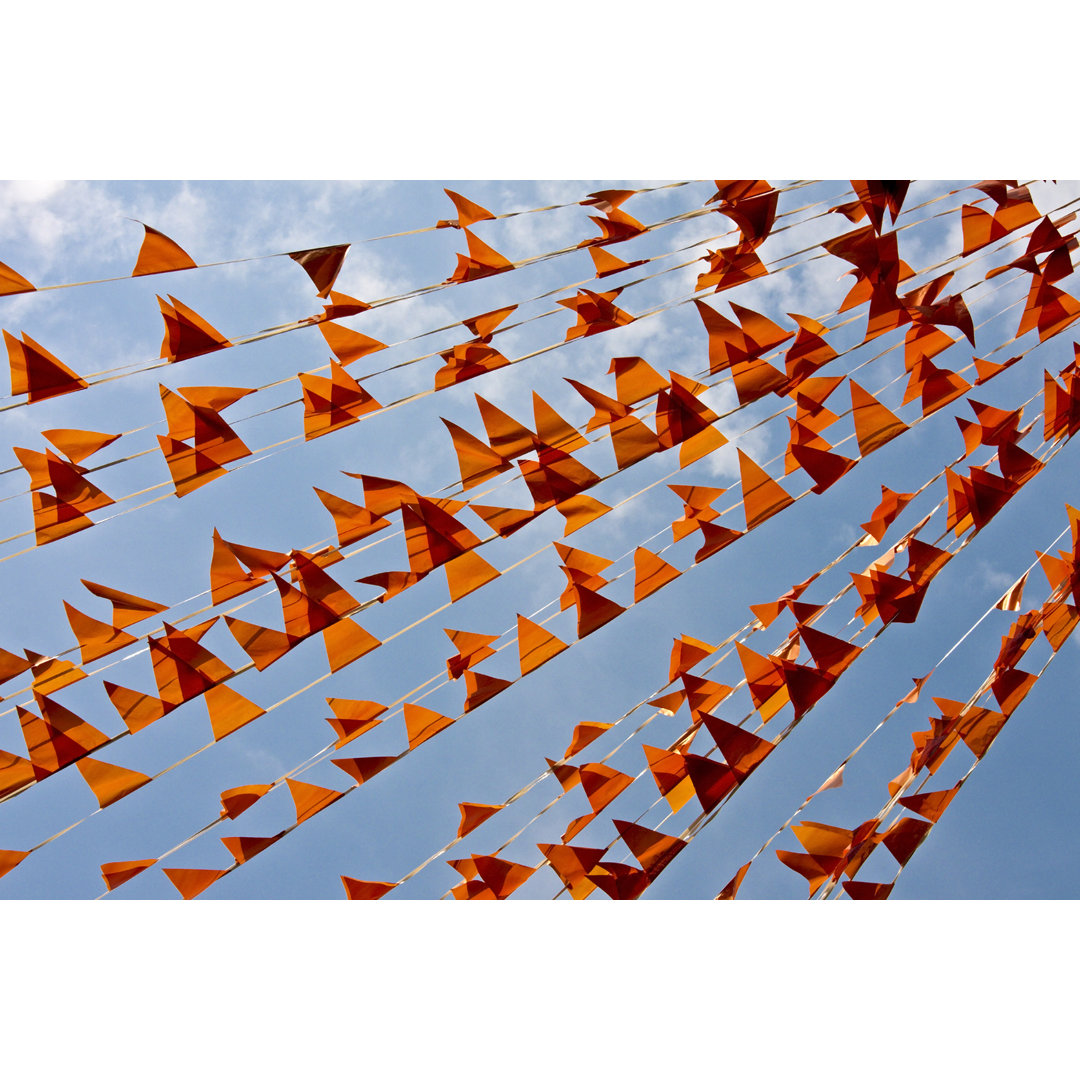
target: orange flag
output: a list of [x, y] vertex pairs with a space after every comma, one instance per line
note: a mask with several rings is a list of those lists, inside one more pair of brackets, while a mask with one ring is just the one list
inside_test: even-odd
[[84, 664], [107, 655], [136, 641], [135, 637], [106, 623], [101, 622], [86, 615], [64, 601], [64, 607], [69, 622], [79, 644], [81, 660]]
[[42, 713], [41, 718], [17, 704], [16, 709], [30, 760], [39, 779], [56, 772], [98, 749], [110, 741], [107, 736], [69, 710], [36, 691], [35, 698]]
[[650, 772], [660, 792], [670, 805], [672, 812], [678, 812], [694, 795], [694, 785], [687, 770], [685, 756], [681, 753], [657, 748], [642, 743], [642, 749], [646, 757]]
[[288, 253], [289, 257], [303, 268], [318, 290], [317, 295], [324, 299], [331, 294], [331, 290], [343, 263], [350, 244], [302, 250]]
[[173, 362], [177, 362], [231, 346], [231, 342], [192, 310], [169, 294], [169, 302], [157, 297], [166, 329], [161, 348], [160, 358]]
[[341, 798], [344, 793], [331, 789], [287, 778], [286, 782], [293, 800], [296, 812], [296, 823], [299, 824], [307, 820]]
[[605, 853], [605, 849], [579, 847], [559, 844], [537, 844], [538, 848], [565, 886], [574, 900], [585, 899], [596, 887], [595, 883], [588, 880], [587, 876], [596, 866]]
[[343, 366], [332, 361], [330, 365], [331, 375], [330, 379], [302, 372], [297, 376], [303, 390], [305, 441], [309, 441], [354, 423], [365, 415], [381, 409], [381, 404], [344, 370]]
[[502, 635], [497, 634], [491, 635], [459, 630], [444, 629], [444, 633], [449, 637], [452, 645], [458, 650], [456, 655], [446, 661], [449, 679], [458, 679], [469, 668], [489, 657], [495, 655], [496, 651], [489, 646]]
[[396, 882], [387, 882], [365, 881], [344, 876], [340, 877], [349, 900], [377, 900], [396, 887]]
[[440, 417], [451, 437], [462, 479], [462, 487], [466, 490], [512, 468], [511, 464], [502, 454], [455, 423]]
[[602, 763], [592, 763], [579, 766], [580, 782], [595, 815], [599, 813], [633, 782], [633, 778]]
[[574, 601], [578, 608], [578, 619], [577, 630], [579, 639], [590, 634], [623, 613], [626, 609], [586, 587], [574, 584], [571, 588]]
[[445, 194], [451, 199], [458, 213], [457, 222], [440, 222], [440, 225], [448, 224], [463, 228], [485, 220], [495, 220], [495, 215], [478, 204], [453, 191], [443, 188]]
[[120, 434], [110, 434], [79, 429], [47, 429], [40, 433], [73, 463], [78, 463], [121, 438]]
[[898, 800], [900, 804], [926, 818], [934, 823], [938, 821], [959, 790], [959, 784], [950, 789], [934, 792], [926, 792], [916, 795], [903, 797]]
[[342, 366], [347, 365], [363, 357], [386, 348], [384, 343], [333, 322], [321, 322], [318, 327], [328, 346]]
[[619, 288], [605, 293], [598, 293], [585, 289], [580, 289], [575, 297], [556, 301], [562, 306], [576, 313], [578, 322], [567, 330], [566, 341], [569, 341], [607, 331], [633, 322], [635, 317], [615, 305], [614, 301], [623, 289]]
[[565, 760], [574, 756], [602, 735], [614, 725], [609, 723], [589, 722], [582, 722], [575, 726], [571, 741], [563, 756]]
[[362, 757], [343, 759], [331, 759], [331, 763], [340, 768], [355, 780], [358, 785], [366, 782], [398, 760], [396, 756], [377, 756], [375, 757]]
[[313, 490], [326, 509], [332, 516], [339, 545], [343, 547], [350, 545], [389, 526], [390, 522], [385, 518], [375, 514], [369, 508], [353, 503], [316, 487]]
[[454, 718], [448, 717], [438, 712], [406, 702], [403, 706], [403, 714], [407, 731], [409, 748], [414, 749], [418, 746], [455, 722]]
[[794, 499], [756, 463], [739, 449], [737, 450], [739, 462], [747, 529], [752, 529], [793, 503]]
[[481, 342], [489, 342], [496, 328], [502, 324], [508, 316], [516, 310], [518, 305], [510, 305], [465, 320], [461, 323], [474, 333]]
[[201, 893], [228, 871], [224, 870], [164, 868], [163, 871], [177, 890], [185, 900], [190, 900]]
[[138, 860], [101, 864], [100, 871], [108, 891], [112, 891], [150, 867], [157, 863], [157, 859]]
[[197, 264], [191, 258], [177, 243], [157, 230], [139, 221], [144, 227], [145, 233], [136, 264], [132, 272], [131, 277], [196, 268]]
[[618, 819], [612, 819], [620, 835], [643, 869], [650, 881], [654, 880], [678, 853], [685, 847], [687, 842], [679, 838], [661, 833], [632, 822]]
[[325, 698], [326, 702], [335, 715], [327, 720], [338, 736], [335, 746], [340, 747], [381, 723], [380, 716], [387, 711], [387, 707], [372, 701], [335, 698]]
[[150, 782], [151, 777], [136, 771], [124, 768], [89, 757], [85, 757], [76, 762], [76, 766], [97, 800], [101, 810]]
[[716, 896], [716, 900], [734, 900], [749, 869], [751, 864], [749, 862], [740, 867], [733, 877]]
[[460, 803], [461, 821], [457, 834], [459, 839], [471, 832], [493, 815], [503, 808], [506, 804], [490, 804]]
[[220, 799], [223, 807], [222, 815], [234, 819], [241, 814], [271, 790], [272, 785], [266, 784], [256, 784], [243, 786], [227, 790], [220, 793]]
[[37, 290], [29, 281], [5, 264], [0, 263], [0, 295], [12, 295]]
[[471, 856], [481, 880], [494, 892], [496, 899], [503, 900], [522, 885], [535, 872], [535, 868], [490, 856], [475, 855]]
[[24, 332], [21, 343], [4, 329], [3, 334], [8, 353], [12, 395], [27, 394], [31, 403], [86, 388], [89, 384]]
[[439, 353], [445, 364], [435, 372], [434, 389], [439, 390], [509, 365], [510, 361], [500, 352], [486, 344], [478, 342], [468, 342], [454, 346], [451, 350]]
[[634, 603], [638, 603], [671, 581], [680, 576], [681, 572], [654, 553], [643, 547], [636, 547], [634, 554], [635, 584], [634, 589]]
[[470, 712], [511, 685], [511, 681], [469, 670], [464, 675], [467, 695], [463, 708], [463, 712]]
[[248, 723], [265, 714], [265, 710], [226, 685], [222, 684], [209, 688], [204, 696], [211, 723], [215, 741], [219, 741]]
[[243, 864], [279, 840], [285, 833], [280, 832], [270, 837], [221, 837], [220, 840], [238, 864]]
[[861, 455], [865, 456], [907, 430], [908, 426], [853, 380], [849, 378], [854, 424]]
[[468, 248], [468, 256], [457, 254], [458, 264], [453, 274], [447, 279], [447, 283], [454, 283], [470, 281], [508, 271], [514, 269], [514, 264], [481, 240], [463, 226], [462, 230], [465, 235]]
[[523, 677], [569, 647], [566, 643], [527, 618], [517, 614], [517, 632], [520, 670]]

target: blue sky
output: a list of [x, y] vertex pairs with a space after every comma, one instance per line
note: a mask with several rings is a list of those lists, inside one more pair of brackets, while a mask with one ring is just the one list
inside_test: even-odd
[[[362, 502], [354, 471], [400, 479], [427, 495], [455, 485], [458, 467], [440, 416], [482, 435], [474, 391], [530, 426], [533, 389], [582, 428], [592, 412], [564, 380], [573, 377], [612, 395], [611, 357], [641, 355], [658, 370], [699, 377], [707, 368], [706, 333], [691, 303], [701, 255], [731, 229], [727, 218], [707, 212], [612, 247], [621, 258], [658, 260], [604, 281], [604, 290], [664, 269], [615, 301], [633, 314], [663, 309], [622, 328], [571, 343], [304, 443], [295, 374], [327, 364], [327, 344], [313, 326], [162, 368], [157, 359], [163, 327], [154, 294], [174, 295], [232, 339], [318, 312], [312, 284], [292, 260], [273, 258], [4, 298], [4, 328], [29, 334], [84, 377], [125, 366], [123, 378], [5, 413], [6, 444], [44, 450], [41, 429], [73, 427], [129, 433], [91, 462], [136, 457], [93, 475], [119, 505], [94, 515], [99, 526], [2, 562], [9, 615], [3, 648], [56, 654], [73, 644], [61, 600], [103, 619], [108, 609], [79, 585], [82, 577], [174, 605], [177, 620], [204, 606], [212, 529], [236, 543], [282, 550], [326, 543], [333, 531], [312, 487]], [[715, 644], [749, 620], [748, 605], [773, 600], [852, 544], [885, 485], [910, 492], [960, 451], [955, 402], [871, 456], [823, 496], [809, 496], [515, 685], [213, 886], [206, 899], [339, 899], [342, 876], [398, 881], [455, 838], [459, 802], [501, 803], [541, 775], [581, 721], [611, 723], [664, 687], [671, 638], [684, 633]], [[559, 182], [11, 182], [0, 201], [0, 258], [39, 286], [130, 274], [146, 222], [175, 239], [200, 265], [343, 242], [352, 245], [336, 288], [371, 303], [448, 278], [464, 236], [451, 228], [371, 241], [455, 216], [445, 186], [500, 214], [563, 203], [563, 208], [477, 224], [474, 232], [516, 263], [596, 235], [580, 200], [602, 188], [650, 188], [622, 208], [649, 224], [700, 209], [715, 189], [710, 182], [602, 178]], [[295, 772], [332, 741], [324, 697], [413, 701], [456, 717], [464, 689], [437, 683], [450, 649], [443, 627], [495, 634], [512, 630], [516, 613], [549, 615], [564, 583], [551, 542], [562, 539], [562, 518], [552, 513], [483, 552], [498, 569], [528, 561], [102, 812], [73, 768], [0, 805], [5, 848], [24, 850], [81, 820], [0, 881], [5, 898], [89, 898], [102, 892], [99, 863], [161, 856], [217, 818], [221, 790], [290, 776], [343, 791], [347, 778], [326, 760]], [[911, 687], [980, 617], [1066, 525], [1064, 502], [1077, 503], [1069, 445], [938, 576], [914, 626], [892, 625], [645, 894], [650, 899], [710, 899]], [[1072, 898], [1076, 844], [1066, 824], [1076, 643], [1070, 641], [899, 879], [895, 898]], [[430, 388], [438, 357], [384, 370], [466, 340], [461, 320], [512, 302], [521, 305], [493, 343], [511, 359], [562, 341], [574, 315], [553, 303], [593, 277], [584, 249], [487, 279], [400, 300], [343, 321], [390, 346], [347, 368], [384, 405]], [[648, 459], [590, 492], [616, 509], [566, 539], [566, 543], [620, 562], [649, 537], [657, 551], [682, 507], [666, 483], [737, 483], [735, 444], [763, 464], [783, 452], [788, 427], [771, 396], [720, 421], [732, 444], [673, 477], [675, 451]], [[729, 292], [696, 294], [731, 318], [730, 299], [795, 329], [786, 312], [828, 319], [851, 285], [841, 261], [806, 250], [852, 227], [827, 207], [852, 197], [846, 183], [777, 182], [783, 226], [759, 251], [774, 273]], [[901, 710], [846, 769], [844, 788], [822, 793], [806, 817], [851, 828], [876, 813], [932, 708], [930, 695], [965, 700], [987, 673], [1013, 615], [993, 611], [937, 671], [920, 704]], [[158, 385], [263, 387], [224, 414], [255, 455], [181, 500], [164, 488], [119, 501], [169, 480], [154, 437], [164, 429]], [[443, 860], [490, 852], [520, 832], [502, 856], [530, 865], [587, 806], [580, 788], [534, 819], [560, 789], [551, 776], [391, 894], [395, 899], [439, 897], [460, 880]], [[220, 836], [270, 836], [293, 822], [285, 789], [189, 843], [115, 893], [132, 899], [176, 897], [160, 866], [222, 868], [231, 863]], [[960, 181], [913, 185], [902, 219], [900, 255], [917, 270], [938, 264], [959, 249]], [[210, 736], [204, 706], [196, 700], [101, 754], [109, 762], [152, 775], [201, 748]], [[978, 253], [948, 287], [968, 289], [981, 357], [1013, 333], [1027, 285], [1017, 276], [979, 283], [1011, 255]], [[108, 673], [59, 692], [58, 700], [110, 735], [123, 730], [100, 685], [103, 677], [147, 692], [153, 686], [147, 657], [135, 647], [107, 658]], [[686, 709], [630, 735], [652, 710], [638, 710], [579, 756], [635, 775], [645, 767], [640, 744], [665, 745], [685, 728]], [[266, 709], [327, 672], [321, 644], [312, 638], [263, 673], [248, 672], [230, 684]], [[696, 802], [669, 821], [647, 774], [574, 842], [600, 847], [614, 839], [610, 817], [630, 818], [675, 835], [697, 814]], [[1066, 332], [971, 396], [1009, 409], [1041, 390], [1043, 366], [1057, 372], [1073, 358]], [[439, 572], [359, 620], [384, 640], [447, 602]], [[754, 862], [740, 895], [748, 899], [805, 897], [805, 881], [778, 863], [773, 848], [799, 849], [788, 831]], [[860, 547], [805, 596], [823, 603], [941, 498], [940, 485], [911, 507], [879, 548]], [[402, 539], [384, 538], [331, 571], [361, 601], [375, 595], [357, 577], [406, 566]], [[860, 370], [859, 380], [910, 421], [915, 406], [900, 409], [902, 352], [895, 349]], [[30, 528], [25, 476], [8, 450], [1, 511], [5, 537]], [[400, 714], [331, 756], [396, 754], [405, 747]], [[823, 373], [845, 373], [903, 338], [899, 332], [844, 355]], [[1075, 186], [1032, 184], [1037, 207], [1048, 213], [1076, 198]], [[276, 600], [262, 589], [238, 617], [280, 626]], [[235, 668], [246, 659], [220, 622], [204, 643]], [[516, 895], [542, 899], [560, 891], [555, 875], [543, 868]], [[12, 705], [27, 694], [4, 701], [2, 748], [23, 748]], [[858, 345], [865, 322], [859, 316], [827, 338], [838, 351]], [[524, 484], [499, 480], [487, 501], [523, 507]], [[479, 669], [506, 679], [517, 675], [513, 645]], [[703, 398], [720, 414], [738, 404], [726, 378]], [[611, 471], [610, 449], [601, 442], [579, 456], [598, 473]], [[749, 642], [762, 653], [779, 644], [790, 619]], [[748, 711], [745, 689], [717, 712], [735, 723]], [[733, 686], [743, 673], [732, 655], [710, 676]], [[698, 545], [692, 537], [664, 555], [685, 569]], [[962, 369], [973, 352], [962, 340], [941, 361]], [[1033, 571], [1025, 611], [1046, 596], [1046, 580]], [[822, 628], [848, 637], [851, 603]], [[603, 593], [628, 606], [632, 574]], [[548, 628], [572, 642], [572, 611]], [[850, 433], [849, 419], [826, 433], [832, 442]], [[489, 532], [468, 512], [460, 516], [482, 537]], [[775, 738], [789, 710], [761, 733]], [[741, 529], [739, 508], [721, 520]], [[28, 545], [9, 541], [0, 558]]]

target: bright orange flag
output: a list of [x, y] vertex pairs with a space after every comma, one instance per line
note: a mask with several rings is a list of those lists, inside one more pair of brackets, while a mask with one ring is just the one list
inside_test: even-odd
[[29, 281], [5, 264], [0, 263], [0, 295], [13, 295], [37, 290]]
[[135, 637], [106, 623], [101, 622], [86, 615], [64, 601], [64, 607], [69, 622], [79, 644], [81, 661], [85, 664], [114, 652], [136, 641]]
[[629, 821], [612, 819], [620, 835], [651, 881], [655, 879], [675, 856], [686, 846], [687, 841], [680, 838], [664, 834]]
[[396, 882], [386, 882], [366, 881], [345, 876], [341, 876], [341, 880], [349, 900], [377, 900], [396, 887]]
[[517, 614], [517, 632], [520, 670], [523, 677], [569, 647], [566, 643], [527, 618]]
[[215, 741], [219, 741], [238, 729], [265, 714], [265, 710], [226, 685], [222, 684], [209, 688], [204, 696]]
[[4, 329], [3, 334], [8, 353], [11, 383], [11, 394], [16, 395], [27, 394], [31, 403], [86, 388], [89, 384], [24, 332], [21, 343]]
[[456, 836], [460, 839], [478, 827], [489, 818], [503, 808], [506, 804], [479, 804], [466, 802], [458, 804], [461, 815], [461, 822]]
[[635, 581], [633, 603], [638, 603], [676, 578], [680, 576], [681, 572], [654, 553], [643, 547], [636, 547], [634, 554]]
[[231, 346], [231, 342], [196, 313], [169, 294], [169, 302], [157, 297], [166, 330], [160, 353], [161, 358], [173, 362], [177, 362]]
[[104, 762], [91, 757], [86, 757], [76, 762], [76, 766], [97, 800], [101, 810], [150, 782], [151, 777], [142, 773]]
[[204, 891], [227, 872], [226, 870], [201, 869], [163, 868], [163, 871], [177, 890], [185, 900], [190, 900]]
[[108, 891], [112, 891], [157, 863], [157, 859], [138, 860], [101, 864], [100, 871]]
[[409, 748], [414, 749], [435, 735], [455, 722], [454, 718], [448, 717], [438, 712], [406, 702], [403, 706], [403, 714], [407, 731]]
[[191, 258], [177, 243], [159, 231], [139, 221], [144, 226], [145, 234], [131, 277], [196, 268], [197, 264]]
[[758, 465], [740, 449], [737, 449], [743, 493], [743, 500], [747, 529], [752, 529], [793, 503], [794, 499]]
[[220, 793], [220, 799], [223, 807], [222, 815], [234, 819], [241, 814], [271, 790], [272, 785], [266, 784], [255, 784], [229, 789]]
[[458, 214], [456, 222], [446, 223], [462, 228], [487, 220], [495, 220], [495, 215], [485, 208], [461, 195], [448, 189], [443, 188], [444, 192], [452, 201]]
[[297, 825], [307, 820], [341, 798], [344, 793], [331, 789], [287, 778], [286, 781], [295, 806]]
[[861, 455], [866, 456], [870, 453], [907, 430], [908, 426], [853, 380], [849, 379], [855, 430]]

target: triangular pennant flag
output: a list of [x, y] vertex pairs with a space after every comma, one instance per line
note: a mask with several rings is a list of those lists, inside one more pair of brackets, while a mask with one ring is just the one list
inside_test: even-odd
[[636, 547], [634, 553], [634, 563], [635, 579], [633, 600], [635, 604], [657, 591], [681, 575], [681, 572], [654, 553], [643, 547]]
[[793, 503], [794, 499], [758, 465], [740, 449], [737, 449], [747, 529], [752, 529]]
[[860, 454], [864, 457], [907, 430], [908, 426], [853, 380], [849, 379], [854, 423]]
[[76, 761], [76, 766], [97, 800], [101, 810], [150, 782], [151, 777], [136, 771], [124, 768], [89, 757]]
[[454, 718], [448, 717], [435, 711], [409, 703], [405, 703], [402, 708], [408, 736], [408, 743], [410, 750], [415, 748], [455, 722]]
[[477, 672], [469, 669], [464, 675], [467, 695], [463, 708], [463, 712], [470, 712], [511, 685], [512, 681]]
[[933, 792], [925, 792], [920, 794], [899, 798], [899, 803], [907, 808], [936, 823], [957, 793], [958, 785], [950, 789]]
[[207, 689], [204, 696], [215, 740], [218, 741], [266, 713], [267, 711], [226, 685], [220, 684]]
[[338, 736], [335, 746], [340, 747], [381, 723], [380, 716], [387, 711], [387, 707], [372, 701], [335, 698], [326, 698], [327, 703], [336, 716], [326, 719]]
[[176, 242], [157, 230], [139, 221], [144, 227], [145, 233], [135, 266], [131, 275], [133, 277], [196, 268], [197, 264], [191, 258]]
[[517, 633], [520, 669], [523, 676], [534, 670], [569, 647], [566, 643], [527, 618], [517, 614]]
[[344, 244], [292, 252], [288, 253], [289, 257], [299, 264], [306, 272], [318, 290], [317, 295], [324, 299], [328, 297], [339, 273], [350, 244]]
[[388, 882], [366, 881], [349, 877], [342, 875], [341, 880], [349, 900], [378, 900], [396, 887], [396, 882]]
[[5, 264], [0, 263], [0, 295], [13, 295], [32, 291], [36, 291], [35, 287], [24, 277]]
[[221, 837], [220, 840], [238, 864], [243, 864], [279, 840], [284, 835], [283, 831], [269, 837]]
[[100, 871], [108, 891], [112, 891], [150, 867], [156, 864], [158, 859], [148, 859], [101, 864]]
[[227, 870], [163, 868], [163, 872], [185, 900], [190, 900], [204, 891], [227, 872]]
[[463, 802], [458, 805], [461, 813], [461, 822], [456, 835], [459, 839], [473, 831], [489, 818], [503, 808], [506, 804], [480, 804]]
[[344, 793], [331, 789], [287, 778], [286, 781], [295, 806], [296, 814], [296, 824], [302, 823], [321, 811], [342, 797]]
[[229, 789], [220, 793], [220, 798], [223, 808], [222, 815], [234, 819], [241, 814], [271, 790], [272, 784], [255, 784]]
[[377, 756], [340, 759], [331, 759], [331, 763], [340, 768], [355, 780], [358, 786], [366, 782], [398, 760], [397, 756]]
[[688, 844], [685, 840], [657, 832], [635, 823], [618, 819], [612, 819], [620, 835], [651, 881], [655, 879], [667, 865]]

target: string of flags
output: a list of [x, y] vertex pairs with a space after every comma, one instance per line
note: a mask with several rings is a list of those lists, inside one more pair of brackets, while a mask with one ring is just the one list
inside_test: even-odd
[[[83, 366], [50, 312], [67, 296], [92, 298], [105, 327], [112, 293], [166, 273], [177, 290], [204, 275], [259, 274], [279, 256], [196, 263], [197, 237], [173, 239], [147, 223], [129, 277], [41, 286], [0, 262], [0, 308], [10, 378], [2, 407], [20, 431], [0, 475], [0, 566], [12, 595], [31, 589], [40, 620], [9, 622], [0, 643], [0, 895], [278, 896], [303, 865], [322, 896], [638, 899], [676, 879], [717, 900], [774, 894], [760, 855], [788, 829], [803, 850], [776, 848], [779, 863], [821, 898], [883, 899], [997, 740], [1080, 621], [1078, 514], [1062, 481], [1080, 422], [1080, 304], [1068, 290], [1077, 243], [1068, 199], [1039, 212], [1030, 185], [998, 180], [942, 192], [907, 180], [775, 185], [759, 179], [604, 189], [560, 205], [501, 211], [447, 188], [454, 216], [378, 238], [416, 273], [386, 297], [345, 293], [368, 245], [313, 237], [311, 247], [281, 253], [322, 312], [268, 299], [262, 331], [234, 333], [168, 292], [150, 292], [165, 336], [145, 343], [138, 362]], [[901, 775], [865, 787], [844, 826], [806, 820], [803, 811], [885, 756], [880, 737], [923, 709], [919, 696], [956, 650], [983, 647], [995, 612], [1017, 615], [966, 702], [937, 696]], [[983, 536], [1005, 536], [1024, 570], [949, 641], [925, 611], [970, 586]], [[880, 715], [871, 704], [843, 739], [821, 718], [871, 664], [879, 681], [916, 687]], [[949, 648], [924, 676], [896, 666], [893, 643], [906, 633]], [[1035, 505], [1066, 517], [1071, 547], [1041, 552], [1024, 519]], [[800, 795], [785, 778], [799, 746], [820, 753]], [[1021, 611], [1035, 564], [1050, 586], [1039, 607]], [[406, 334], [380, 329], [398, 310], [409, 314]], [[756, 824], [739, 809], [753, 798], [769, 802]], [[976, 760], [954, 775], [962, 743]]]

